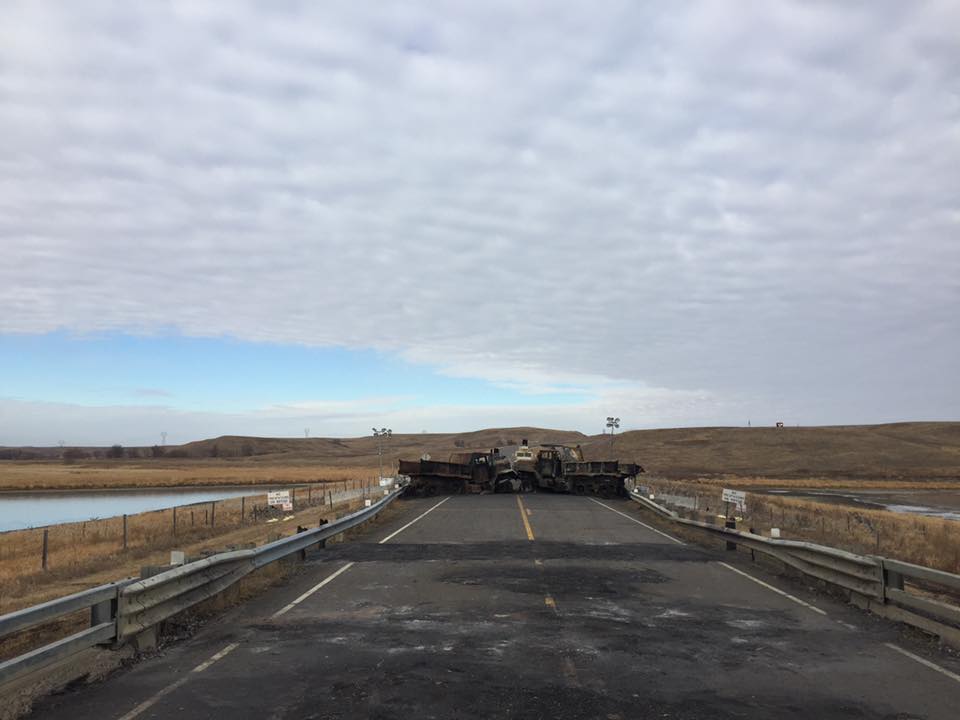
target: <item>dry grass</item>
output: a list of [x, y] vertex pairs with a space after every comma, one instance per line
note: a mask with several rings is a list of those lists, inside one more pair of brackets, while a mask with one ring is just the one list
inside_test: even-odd
[[[807, 540], [862, 554], [876, 554], [960, 574], [960, 522], [884, 510], [864, 509], [800, 499], [779, 497], [756, 493], [747, 493], [747, 508], [739, 527], [752, 529], [768, 535], [771, 527], [780, 528], [785, 539]], [[645, 479], [643, 483], [658, 493], [676, 494], [696, 499], [697, 513], [701, 518], [723, 514], [725, 507], [721, 500], [719, 488], [710, 485]]]
[[[91, 558], [92, 563], [83, 563], [67, 568], [9, 582], [0, 582], [0, 614], [43, 602], [123, 577], [136, 576], [142, 565], [163, 565], [169, 561], [168, 549], [141, 548], [111, 553], [109, 557]], [[316, 527], [321, 519], [333, 520], [360, 507], [360, 499], [331, 507], [325, 503], [302, 504], [289, 520], [273, 523], [260, 522], [234, 527], [217, 527], [215, 532], [179, 536], [172, 546], [185, 551], [191, 557], [210, 551], [221, 551], [232, 545], [237, 546], [262, 543], [294, 533], [298, 525]], [[0, 662], [37, 645], [77, 631], [89, 622], [89, 611], [82, 611], [19, 633], [0, 639]]]
[[710, 486], [748, 489], [752, 488], [805, 489], [828, 489], [832, 490], [857, 489], [901, 490], [935, 489], [954, 490], [960, 489], [960, 483], [953, 480], [907, 479], [859, 478], [802, 477], [798, 478], [770, 476], [721, 475], [712, 477], [699, 477], [691, 482]]
[[[181, 549], [223, 537], [239, 529], [252, 526], [254, 536], [275, 526], [265, 524], [267, 510], [265, 493], [241, 498], [235, 498], [177, 507], [175, 528], [173, 508], [127, 516], [125, 544], [123, 516], [74, 523], [67, 523], [41, 528], [0, 533], [0, 612], [7, 611], [18, 598], [44, 587], [57, 587], [62, 595], [70, 593], [72, 581], [83, 575], [109, 569], [112, 579], [120, 576], [120, 570], [174, 548]], [[325, 505], [326, 491], [357, 488], [377, 483], [368, 476], [366, 480], [348, 480], [315, 484], [295, 489], [295, 509], [300, 510]], [[42, 567], [43, 537], [46, 529], [48, 539], [47, 570]]]
[[744, 477], [759, 476], [782, 478], [815, 478], [844, 483], [856, 480], [954, 480], [960, 485], [960, 422], [920, 422], [877, 425], [820, 427], [685, 428], [632, 431], [616, 435], [611, 445], [610, 436], [589, 438], [582, 444], [590, 460], [612, 456], [641, 463], [649, 472], [677, 479], [728, 474]]
[[51, 490], [182, 487], [194, 486], [257, 485], [366, 480], [378, 475], [377, 467], [330, 467], [314, 465], [274, 465], [225, 460], [195, 461], [160, 461], [122, 461], [118, 462], [92, 461], [67, 465], [57, 462], [0, 462], [0, 490]]

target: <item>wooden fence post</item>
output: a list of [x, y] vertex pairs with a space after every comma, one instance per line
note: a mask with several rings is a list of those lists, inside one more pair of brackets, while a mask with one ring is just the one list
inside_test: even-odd
[[240, 523], [241, 525], [245, 524], [245, 496], [241, 496], [241, 519]]
[[177, 531], [177, 506], [173, 506], [172, 527], [172, 533], [175, 538]]
[[123, 526], [123, 550], [126, 550], [128, 545], [128, 532], [127, 534], [128, 526], [128, 518], [127, 514], [123, 514], [122, 518]]
[[43, 531], [42, 544], [42, 570], [46, 571], [48, 568], [48, 529], [45, 528]]
[[215, 515], [216, 501], [211, 502], [210, 519], [210, 526], [214, 528], [215, 522]]

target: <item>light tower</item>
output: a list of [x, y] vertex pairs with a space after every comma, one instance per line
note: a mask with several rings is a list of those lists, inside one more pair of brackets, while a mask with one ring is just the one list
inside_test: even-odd
[[375, 438], [377, 438], [378, 447], [379, 469], [379, 476], [381, 481], [383, 477], [382, 470], [383, 446], [384, 438], [392, 436], [392, 429], [386, 428], [376, 429], [378, 428], [373, 428], [373, 434]]
[[608, 416], [606, 419], [606, 427], [610, 429], [611, 439], [611, 448], [613, 445], [613, 438], [615, 431], [620, 425], [620, 418]]

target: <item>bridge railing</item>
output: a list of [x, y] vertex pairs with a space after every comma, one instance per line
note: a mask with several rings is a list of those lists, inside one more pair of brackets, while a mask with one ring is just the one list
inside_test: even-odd
[[772, 538], [686, 518], [634, 490], [630, 497], [642, 506], [675, 523], [777, 559], [784, 564], [847, 592], [854, 603], [879, 615], [900, 621], [936, 635], [952, 646], [960, 648], [960, 605], [956, 604], [960, 593], [960, 575], [874, 555], [861, 555], [809, 542]]
[[[0, 663], [0, 687], [28, 673], [96, 646], [117, 646], [154, 630], [163, 621], [221, 592], [254, 570], [299, 554], [373, 518], [397, 498], [403, 489], [394, 489], [363, 508], [318, 528], [302, 532], [253, 549], [225, 552], [182, 565], [141, 580], [129, 579], [110, 583], [0, 616], [0, 640], [88, 609], [90, 613], [89, 627]], [[334, 495], [334, 500], [346, 501], [363, 498], [363, 491], [348, 491]]]
[[106, 584], [0, 616], [0, 639], [10, 636], [85, 610], [90, 612], [89, 627], [0, 663], [0, 686], [25, 673], [99, 644], [111, 643], [116, 635], [116, 611], [120, 590], [133, 579]]

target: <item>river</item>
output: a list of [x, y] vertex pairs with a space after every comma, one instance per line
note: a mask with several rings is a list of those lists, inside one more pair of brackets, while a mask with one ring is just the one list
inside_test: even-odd
[[269, 490], [277, 490], [296, 486], [199, 487], [110, 490], [0, 492], [0, 532], [63, 523], [84, 521], [126, 514], [132, 514], [194, 503], [207, 502], [226, 498], [264, 494]]
[[751, 490], [756, 492], [864, 508], [887, 510], [895, 512], [921, 515], [951, 520], [960, 520], [960, 490], [919, 488], [915, 489], [784, 489], [771, 488]]

